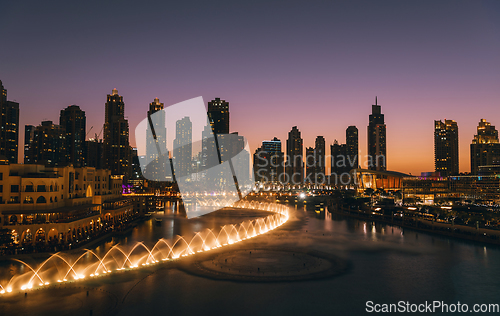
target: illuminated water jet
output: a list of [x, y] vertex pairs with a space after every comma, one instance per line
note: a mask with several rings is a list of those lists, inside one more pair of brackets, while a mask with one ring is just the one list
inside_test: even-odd
[[[87, 249], [72, 262], [64, 258], [60, 252], [54, 254], [37, 266], [33, 267], [24, 261], [12, 259], [29, 268], [28, 272], [14, 275], [8, 282], [6, 287], [0, 284], [0, 294], [11, 293], [14, 287], [23, 290], [33, 289], [33, 279], [39, 279], [36, 283], [41, 288], [50, 284], [49, 280], [59, 283], [68, 282], [68, 277], [72, 278], [74, 282], [85, 279], [86, 275], [94, 277], [109, 275], [113, 271], [124, 271], [142, 266], [146, 267], [161, 262], [166, 262], [190, 255], [215, 249], [249, 239], [279, 227], [289, 219], [288, 208], [282, 205], [262, 202], [248, 201], [240, 201], [232, 207], [268, 211], [274, 213], [264, 218], [248, 220], [238, 224], [231, 224], [225, 225], [216, 233], [211, 229], [206, 229], [200, 232], [196, 232], [188, 242], [184, 236], [177, 236], [174, 242], [162, 238], [150, 249], [142, 242], [135, 243], [127, 253], [118, 243], [109, 249], [102, 258], [91, 250]], [[82, 262], [84, 257], [90, 254], [94, 263]], [[60, 262], [55, 268], [49, 266], [49, 262], [53, 263]]]

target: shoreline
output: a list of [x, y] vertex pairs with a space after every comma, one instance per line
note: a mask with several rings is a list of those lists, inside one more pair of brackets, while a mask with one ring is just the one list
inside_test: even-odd
[[[365, 221], [370, 221], [393, 225], [406, 229], [436, 235], [470, 241], [500, 246], [500, 231], [485, 229], [484, 228], [476, 229], [468, 226], [454, 225], [453, 227], [453, 231], [449, 231], [452, 227], [445, 224], [439, 223], [425, 222], [422, 220], [415, 220], [411, 221], [416, 225], [409, 225], [402, 221], [398, 221], [388, 220], [382, 217], [376, 217], [370, 214], [361, 212], [347, 210], [343, 208], [332, 207], [330, 212], [333, 214], [340, 215]], [[432, 229], [424, 228], [431, 225]], [[469, 234], [472, 230], [476, 234]], [[464, 233], [461, 231], [466, 231], [469, 233]]]
[[56, 252], [52, 251], [38, 252], [4, 255], [0, 255], [0, 262], [5, 261], [12, 260], [10, 259], [43, 258], [49, 256], [55, 253], [62, 252], [69, 254], [72, 254], [81, 251], [82, 249], [89, 248], [109, 238], [118, 237], [131, 232], [134, 228], [136, 227], [132, 225], [149, 219], [145, 217], [140, 217], [129, 223], [131, 224], [126, 229], [118, 231], [112, 231], [105, 234], [89, 241], [74, 248], [68, 249], [63, 249]]

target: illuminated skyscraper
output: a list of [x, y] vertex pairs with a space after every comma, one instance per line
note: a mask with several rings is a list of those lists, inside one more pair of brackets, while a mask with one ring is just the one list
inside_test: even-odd
[[5, 160], [11, 163], [18, 163], [18, 148], [19, 126], [19, 103], [11, 101], [7, 101], [7, 90], [3, 86], [2, 82], [0, 80], [0, 160]]
[[85, 152], [86, 122], [85, 112], [80, 109], [78, 105], [72, 105], [60, 111], [60, 118], [59, 125], [66, 131], [66, 147], [68, 151], [68, 155], [69, 163], [73, 164], [74, 167], [81, 167], [85, 166]]
[[381, 113], [381, 106], [377, 102], [377, 97], [376, 99], [376, 104], [372, 106], [372, 113], [369, 117], [368, 134], [368, 167], [370, 170], [385, 171], [387, 166], [386, 143], [386, 126], [384, 122], [384, 114]]
[[471, 174], [478, 174], [479, 168], [481, 166], [488, 166], [500, 164], [500, 145], [498, 137], [498, 131], [488, 122], [484, 119], [481, 119], [477, 128], [477, 135], [475, 135], [471, 145], [470, 144], [471, 166]]
[[33, 153], [32, 152], [33, 148], [32, 144], [34, 139], [34, 136], [35, 126], [31, 125], [25, 125], [25, 132], [24, 136], [25, 140], [24, 145], [24, 164], [31, 164], [35, 163], [32, 161], [33, 157]]
[[188, 116], [176, 121], [176, 137], [174, 140], [173, 148], [174, 170], [176, 179], [179, 179], [179, 177], [184, 177], [189, 175], [191, 171], [192, 157], [192, 123]]
[[[68, 152], [66, 146], [67, 145], [66, 138], [66, 131], [62, 126], [54, 124], [52, 121], [42, 121], [40, 125], [34, 128], [32, 139], [27, 139], [30, 141], [28, 155], [28, 159], [25, 158], [25, 161], [35, 164], [42, 164], [48, 166], [64, 166], [68, 164]], [[29, 130], [29, 126], [26, 126], [25, 130]]]
[[[172, 180], [170, 172], [165, 173], [165, 168], [170, 171], [168, 152], [166, 149], [166, 143], [167, 131], [165, 121], [165, 113], [163, 112], [154, 115], [156, 112], [164, 110], [164, 103], [160, 103], [159, 99], [155, 97], [154, 101], [149, 104], [149, 109], [147, 113], [148, 118], [151, 117], [151, 123], [153, 124], [154, 132], [154, 136], [151, 130], [151, 126], [147, 123], [146, 132], [146, 153], [147, 161], [150, 162], [145, 171], [149, 179], [154, 179], [168, 181]], [[164, 157], [159, 156], [163, 149], [163, 153], [166, 153]]]
[[435, 122], [434, 141], [435, 171], [440, 173], [443, 176], [457, 175], [459, 172], [459, 155], [458, 132], [458, 124], [453, 120], [446, 120], [443, 122], [440, 120]]
[[229, 134], [229, 102], [220, 99], [220, 98], [216, 98], [208, 103], [208, 115], [214, 134]]
[[129, 129], [128, 120], [125, 119], [124, 112], [124, 106], [123, 97], [119, 95], [117, 90], [113, 89], [112, 94], [107, 95], [107, 101], [105, 105], [104, 142], [104, 165], [106, 169], [110, 169], [112, 174], [121, 175], [125, 175], [129, 173], [129, 161], [131, 152], [129, 144]]
[[287, 154], [286, 169], [287, 179], [283, 180], [288, 180], [287, 182], [294, 184], [298, 184], [303, 182], [304, 176], [303, 149], [303, 142], [300, 131], [298, 129], [295, 125], [288, 134], [287, 145]]

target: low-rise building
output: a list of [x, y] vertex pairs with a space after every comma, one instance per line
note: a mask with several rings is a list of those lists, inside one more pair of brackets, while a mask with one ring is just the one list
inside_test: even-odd
[[61, 167], [48, 167], [41, 165], [27, 164], [2, 164], [0, 168], [0, 228], [6, 228], [10, 230], [15, 244], [60, 244], [65, 245], [79, 242], [90, 238], [110, 229], [135, 213], [133, 207], [131, 198], [121, 196], [122, 176], [112, 176], [109, 170], [87, 167], [75, 168], [71, 166]]

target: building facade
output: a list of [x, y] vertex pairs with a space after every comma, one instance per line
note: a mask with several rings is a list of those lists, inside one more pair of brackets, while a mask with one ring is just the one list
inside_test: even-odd
[[471, 173], [475, 175], [478, 174], [479, 168], [481, 166], [500, 165], [500, 145], [498, 137], [498, 131], [490, 123], [483, 119], [481, 119], [477, 128], [477, 133], [474, 137], [470, 146], [471, 168]]
[[216, 98], [208, 103], [208, 117], [213, 130], [214, 134], [229, 134], [229, 102], [220, 99], [220, 98]]
[[304, 177], [303, 146], [303, 141], [301, 137], [301, 134], [297, 126], [294, 126], [288, 134], [287, 145], [286, 170], [286, 182], [293, 184], [302, 184]]
[[72, 164], [76, 167], [82, 167], [86, 165], [85, 160], [86, 130], [86, 119], [85, 112], [81, 110], [79, 106], [75, 105], [71, 105], [60, 111], [60, 116], [59, 125], [62, 127], [66, 134], [66, 147], [68, 155], [68, 163]]
[[435, 121], [434, 138], [434, 149], [435, 171], [440, 173], [442, 176], [457, 175], [459, 172], [459, 154], [458, 131], [458, 124], [453, 120], [445, 120], [444, 122], [440, 121]]
[[349, 126], [346, 130], [346, 153], [348, 161], [349, 166], [351, 169], [358, 168], [359, 166], [359, 155], [358, 130], [356, 126]]
[[104, 168], [111, 170], [112, 174], [121, 175], [127, 175], [129, 172], [129, 163], [131, 150], [129, 144], [129, 128], [128, 121], [125, 117], [123, 97], [119, 95], [117, 90], [113, 89], [112, 94], [107, 95], [107, 101], [105, 104], [105, 112], [104, 135], [103, 143], [104, 149]]
[[69, 162], [68, 149], [67, 151], [66, 131], [62, 126], [54, 124], [52, 121], [42, 121], [41, 125], [34, 127], [29, 125], [25, 127], [26, 134], [25, 135], [25, 163], [36, 164], [41, 164], [52, 167], [59, 166], [66, 166]]
[[381, 113], [381, 107], [378, 103], [376, 98], [375, 105], [372, 105], [372, 113], [369, 117], [368, 134], [368, 169], [372, 170], [383, 171], [387, 170], [386, 136], [386, 126], [384, 120], [384, 114]]
[[19, 128], [19, 103], [7, 100], [7, 91], [0, 80], [0, 160], [5, 160], [11, 163], [17, 163], [18, 159], [18, 150]]
[[110, 171], [86, 167], [76, 168], [72, 166], [60, 167], [48, 167], [41, 165], [8, 164], [0, 166], [0, 228], [6, 228], [10, 230], [14, 245], [63, 245], [76, 244], [113, 228], [119, 227], [121, 223], [134, 214], [133, 209], [132, 198], [122, 197], [122, 179], [111, 175]]
[[271, 141], [262, 141], [262, 146], [255, 151], [253, 162], [253, 167], [256, 181], [271, 182], [277, 182], [283, 180], [284, 164], [284, 154], [282, 151], [281, 141], [275, 137]]
[[321, 183], [326, 183], [326, 161], [325, 142], [325, 138], [322, 136], [317, 136], [315, 141], [314, 154], [314, 178], [310, 178], [316, 183], [318, 182]]
[[173, 159], [174, 171], [176, 178], [188, 176], [191, 172], [192, 156], [192, 123], [189, 117], [184, 117], [176, 122], [176, 136], [174, 140], [173, 147]]

